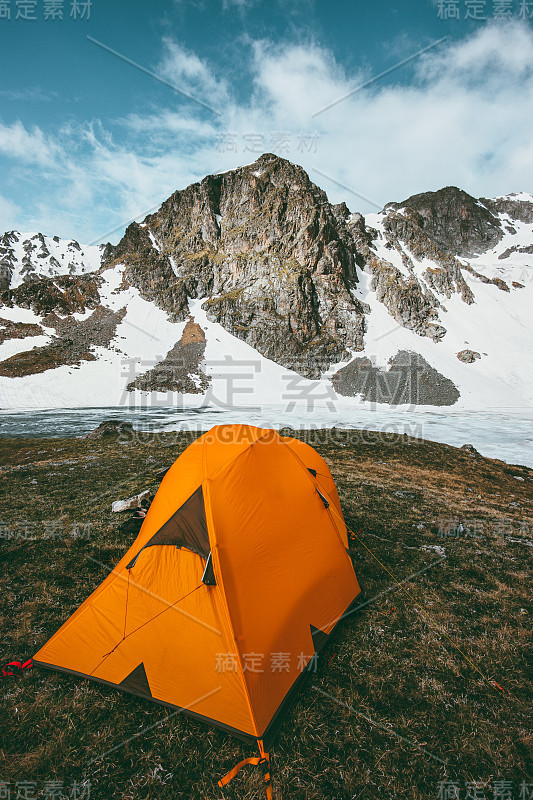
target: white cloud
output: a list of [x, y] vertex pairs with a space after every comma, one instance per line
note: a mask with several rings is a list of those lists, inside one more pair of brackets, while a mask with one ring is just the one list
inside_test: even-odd
[[463, 85], [486, 84], [487, 80], [493, 85], [499, 80], [520, 79], [532, 75], [533, 61], [533, 39], [530, 27], [515, 20], [504, 24], [494, 21], [481, 28], [473, 35], [467, 39], [454, 42], [441, 50], [433, 50], [422, 56], [418, 63], [418, 75], [426, 79], [435, 79], [440, 82], [449, 81], [452, 85], [459, 81]]
[[188, 50], [174, 40], [167, 37], [163, 40], [164, 53], [157, 72], [187, 94], [204, 103], [213, 103], [217, 108], [228, 101], [228, 90], [225, 81], [216, 77], [211, 67], [203, 61], [194, 53]]
[[[372, 76], [366, 71], [347, 73], [332, 53], [315, 42], [275, 45], [267, 41], [249, 42], [248, 74], [250, 91], [245, 102], [234, 99], [227, 84], [206, 61], [166, 38], [159, 74], [224, 111], [219, 117], [189, 102], [158, 109], [152, 102], [144, 114], [136, 113], [106, 124], [94, 120], [61, 127], [53, 139], [37, 128], [28, 130], [20, 123], [0, 126], [0, 152], [10, 159], [31, 200], [31, 227], [89, 242], [158, 204], [174, 191], [208, 174], [254, 161], [261, 152], [272, 151], [302, 165], [335, 203], [344, 199], [352, 210], [375, 210], [358, 197], [359, 193], [381, 206], [391, 200], [401, 200], [414, 193], [455, 184], [480, 197], [533, 189], [533, 74], [533, 33], [526, 25], [488, 25], [463, 40], [445, 44], [315, 116], [315, 112], [343, 96]], [[405, 41], [405, 50], [394, 55], [399, 61], [411, 55], [413, 44]], [[280, 132], [287, 132], [285, 147], [274, 142]], [[233, 147], [222, 144], [226, 134]], [[26, 218], [18, 227], [30, 228]]]
[[309, 124], [313, 114], [321, 107], [327, 104], [340, 95], [346, 94], [354, 84], [348, 80], [343, 70], [335, 61], [331, 53], [315, 44], [307, 45], [281, 46], [261, 41], [253, 43], [253, 57], [254, 85], [256, 94], [254, 106], [260, 110], [262, 99], [267, 113], [273, 112], [280, 121], [284, 119], [293, 124]]
[[22, 213], [21, 209], [14, 203], [10, 200], [0, 195], [0, 234], [6, 231], [17, 229]]
[[4, 89], [0, 90], [0, 97], [7, 100], [14, 101], [47, 102], [49, 102], [58, 96], [58, 92], [53, 92], [47, 91], [38, 87], [28, 87], [23, 89]]
[[258, 0], [222, 0], [223, 9], [226, 10], [233, 8], [237, 8], [241, 11], [248, 9], [256, 4]]
[[[513, 190], [530, 189], [533, 184], [530, 137], [533, 121], [533, 33], [529, 27], [514, 23], [483, 27], [466, 40], [444, 45], [422, 56], [416, 65], [414, 78], [409, 86], [400, 83], [408, 67], [403, 67], [314, 117], [310, 114], [339, 99], [370, 77], [365, 74], [345, 76], [329, 52], [315, 46], [275, 48], [257, 44], [255, 48], [255, 84], [260, 88], [269, 117], [262, 120], [266, 130], [277, 128], [316, 130], [319, 136], [317, 154], [292, 151], [292, 160], [300, 161], [336, 202], [344, 198], [352, 208], [362, 207], [357, 198], [310, 171], [315, 167], [381, 204], [391, 199], [402, 199], [413, 193], [456, 183], [474, 194], [497, 194]], [[255, 125], [259, 125], [260, 114], [255, 113]], [[411, 55], [405, 51], [398, 60]], [[497, 65], [488, 71], [488, 64]]]
[[58, 153], [58, 146], [47, 137], [39, 128], [35, 127], [31, 130], [27, 130], [19, 120], [9, 125], [0, 124], [0, 153], [20, 161], [38, 164], [42, 166], [52, 165]]

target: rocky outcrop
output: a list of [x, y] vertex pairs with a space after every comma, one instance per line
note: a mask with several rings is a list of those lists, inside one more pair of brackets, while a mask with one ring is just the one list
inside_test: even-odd
[[[420, 226], [417, 215], [407, 210], [403, 214], [392, 210], [383, 219], [383, 232], [387, 249], [399, 252], [408, 275], [403, 273], [389, 261], [378, 257], [375, 250], [378, 233], [375, 229], [367, 228], [364, 218], [360, 214], [350, 216], [348, 227], [366, 270], [371, 272], [373, 276], [371, 287], [377, 294], [378, 300], [384, 304], [393, 318], [401, 325], [414, 331], [418, 334], [438, 341], [447, 333], [438, 316], [441, 303], [437, 295], [448, 297], [457, 292], [467, 305], [473, 302], [473, 295], [462, 275], [462, 265], [455, 257], [443, 251]], [[428, 259], [435, 265], [425, 269], [422, 282], [416, 273], [413, 257], [419, 260]]]
[[479, 456], [480, 454], [479, 453], [473, 445], [469, 443], [465, 443], [467, 444], [462, 445], [460, 449], [465, 451], [470, 454], [475, 456]]
[[131, 422], [108, 420], [104, 420], [93, 430], [86, 434], [85, 438], [91, 439], [112, 438], [132, 438], [134, 434], [133, 426]]
[[480, 198], [480, 202], [488, 208], [493, 214], [502, 213], [507, 214], [512, 220], [527, 223], [533, 223], [533, 202], [529, 199], [520, 199], [520, 196], [511, 194], [504, 197], [500, 197], [492, 199], [484, 198]]
[[15, 306], [28, 309], [39, 315], [52, 313], [66, 315], [83, 312], [88, 309], [96, 309], [100, 302], [98, 289], [101, 283], [101, 278], [95, 274], [75, 276], [62, 275], [54, 278], [41, 278], [26, 282], [14, 289], [9, 289], [0, 293], [0, 308], [3, 304], [11, 308]]
[[374, 243], [379, 233], [373, 228], [366, 225], [366, 221], [362, 214], [356, 212], [350, 215], [346, 221], [346, 227], [352, 239], [356, 255], [356, 262], [359, 266], [363, 267], [368, 259], [375, 256]]
[[0, 292], [8, 289], [11, 283], [11, 278], [15, 268], [16, 260], [16, 256], [14, 248], [14, 244], [18, 241], [18, 234], [14, 231], [3, 233], [0, 237]]
[[428, 336], [438, 342], [445, 335], [446, 330], [438, 321], [438, 314], [437, 310], [440, 304], [433, 294], [422, 286], [413, 274], [410, 278], [405, 278], [397, 267], [379, 258], [373, 256], [367, 263], [367, 269], [374, 275], [371, 286], [377, 295], [377, 299], [385, 305], [393, 318], [402, 326], [410, 329], [423, 336]]
[[0, 318], [0, 345], [7, 339], [19, 339], [41, 335], [45, 332], [39, 324], [29, 323], [14, 322], [6, 319]]
[[501, 260], [507, 258], [514, 253], [518, 253], [533, 254], [533, 244], [531, 245], [525, 245], [523, 246], [515, 245], [507, 249], [497, 257]]
[[147, 226], [133, 223], [128, 226], [123, 237], [117, 246], [109, 249], [104, 264], [106, 268], [114, 266], [125, 266], [122, 286], [134, 285], [144, 299], [155, 302], [159, 307], [167, 311], [173, 321], [183, 321], [188, 313], [188, 293], [186, 280], [177, 279], [169, 256], [162, 254], [161, 250], [155, 246]]
[[132, 391], [136, 389], [149, 392], [174, 392], [194, 394], [204, 393], [208, 387], [211, 381], [201, 368], [206, 344], [205, 336], [201, 327], [190, 317], [187, 322], [181, 338], [167, 354], [165, 358], [152, 368], [128, 384], [127, 390]]
[[0, 375], [8, 377], [19, 377], [38, 373], [64, 365], [79, 365], [82, 360], [89, 361], [97, 359], [92, 350], [94, 346], [108, 347], [115, 334], [117, 325], [126, 313], [125, 307], [117, 312], [99, 305], [87, 319], [80, 321], [71, 316], [63, 318], [52, 312], [43, 318], [43, 326], [55, 328], [57, 335], [49, 344], [16, 354], [0, 362]]
[[75, 240], [60, 240], [59, 236], [48, 237], [38, 232], [25, 238], [18, 231], [10, 231], [0, 236], [0, 292], [43, 277], [53, 277], [57, 275], [72, 275], [99, 268], [100, 253], [105, 250], [104, 246], [82, 246]]
[[481, 281], [482, 283], [495, 285], [498, 288], [503, 291], [509, 292], [510, 290], [508, 285], [500, 278], [489, 278], [483, 275], [467, 264], [464, 264], [462, 268]]
[[449, 298], [453, 293], [458, 293], [466, 304], [473, 303], [474, 298], [462, 275], [461, 269], [462, 265], [455, 256], [441, 248], [424, 227], [421, 215], [407, 207], [403, 213], [392, 212], [388, 214], [384, 221], [384, 229], [388, 244], [398, 250], [407, 269], [414, 275], [414, 265], [409, 253], [417, 259], [421, 260], [426, 258], [434, 262], [435, 266], [425, 270], [423, 275], [429, 287]]
[[427, 192], [414, 195], [400, 203], [390, 203], [385, 206], [385, 211], [400, 209], [444, 251], [453, 255], [469, 257], [492, 248], [503, 236], [500, 220], [484, 205], [464, 191], [453, 186], [449, 186], [435, 192]]
[[419, 354], [408, 351], [399, 351], [393, 358], [389, 359], [390, 368], [386, 370], [373, 366], [371, 361], [367, 358], [358, 357], [334, 374], [332, 378], [333, 385], [338, 394], [349, 396], [360, 395], [363, 400], [394, 405], [400, 404], [445, 406], [452, 405], [458, 400], [460, 393], [451, 380], [442, 375], [435, 369]]

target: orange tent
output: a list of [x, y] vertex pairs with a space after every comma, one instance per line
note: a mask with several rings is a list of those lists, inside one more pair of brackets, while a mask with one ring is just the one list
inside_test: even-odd
[[89, 678], [178, 709], [242, 738], [267, 744], [274, 738], [293, 687], [360, 590], [347, 549], [347, 534], [334, 481], [324, 460], [309, 445], [271, 430], [242, 425], [224, 425], [213, 428], [188, 447], [165, 475], [134, 543], [105, 580], [36, 654], [34, 664]]

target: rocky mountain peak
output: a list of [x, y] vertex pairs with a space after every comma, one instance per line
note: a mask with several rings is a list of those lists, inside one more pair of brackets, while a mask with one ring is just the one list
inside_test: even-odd
[[211, 175], [171, 195], [156, 213], [147, 217], [141, 225], [133, 223], [106, 262], [125, 264], [125, 278], [179, 320], [187, 318], [189, 298], [205, 297], [208, 316], [266, 356], [309, 376], [317, 377], [331, 364], [347, 357], [350, 349], [361, 349], [365, 327], [364, 308], [352, 293], [358, 282], [355, 248], [346, 224], [346, 210], [331, 206], [325, 193], [311, 181], [304, 169], [268, 152], [252, 164], [221, 174]]
[[519, 221], [528, 224], [533, 222], [533, 197], [524, 193], [515, 193], [504, 196], [491, 199], [487, 198], [480, 198], [480, 201], [491, 211], [495, 214], [500, 213], [506, 214], [512, 221]]
[[503, 235], [500, 220], [482, 203], [464, 191], [454, 186], [449, 186], [433, 192], [426, 192], [414, 195], [399, 203], [395, 202], [385, 205], [384, 212], [396, 211], [401, 213], [422, 230], [445, 252], [455, 255], [469, 257], [494, 247]]

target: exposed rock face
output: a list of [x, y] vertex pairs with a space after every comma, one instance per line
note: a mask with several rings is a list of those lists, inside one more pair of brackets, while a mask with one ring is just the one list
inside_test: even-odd
[[480, 353], [473, 351], [469, 349], [465, 349], [457, 353], [457, 358], [461, 361], [465, 363], [472, 363], [481, 357]]
[[45, 333], [40, 325], [32, 323], [25, 323], [15, 322], [1, 318], [0, 319], [0, 344], [9, 339], [30, 337], [40, 335]]
[[205, 392], [211, 381], [201, 368], [206, 344], [205, 336], [201, 327], [190, 316], [184, 329], [182, 337], [167, 354], [165, 358], [154, 367], [128, 384], [128, 392], [136, 389], [147, 391], [191, 393], [195, 394]]
[[454, 255], [442, 248], [438, 239], [434, 239], [430, 229], [425, 229], [423, 216], [408, 207], [403, 214], [390, 212], [383, 223], [389, 245], [396, 248], [402, 255], [402, 260], [409, 271], [414, 272], [412, 260], [403, 248], [408, 248], [409, 252], [417, 259], [429, 258], [438, 266], [426, 270], [423, 275], [429, 286], [449, 298], [454, 293], [459, 293], [463, 300], [469, 304], [473, 302], [473, 296], [464, 279], [461, 272], [461, 265]]
[[43, 325], [55, 328], [58, 335], [49, 344], [16, 354], [0, 362], [0, 376], [17, 377], [38, 373], [64, 365], [78, 365], [83, 360], [96, 360], [92, 350], [93, 346], [108, 347], [115, 334], [117, 324], [124, 316], [126, 312], [125, 307], [117, 312], [99, 305], [87, 320], [78, 321], [73, 317], [60, 318], [53, 312], [43, 318]]
[[[348, 227], [366, 270], [371, 272], [373, 276], [371, 287], [377, 294], [378, 300], [384, 304], [393, 318], [401, 325], [410, 329], [422, 336], [428, 336], [435, 341], [440, 341], [447, 331], [440, 322], [438, 314], [441, 305], [438, 294], [448, 297], [457, 292], [466, 304], [473, 303], [473, 295], [462, 275], [462, 265], [455, 257], [442, 250], [420, 226], [419, 215], [407, 209], [403, 214], [391, 209], [383, 219], [383, 230], [388, 251], [397, 251], [408, 274], [404, 274], [388, 260], [377, 256], [374, 246], [379, 234], [375, 229], [367, 228], [361, 215], [352, 215], [348, 223]], [[416, 273], [413, 257], [420, 260], [429, 259], [436, 265], [425, 269], [422, 282]]]
[[[166, 311], [171, 322], [187, 322], [182, 338], [166, 331], [159, 362], [141, 375], [131, 373], [128, 390], [205, 393], [210, 381], [203, 368], [206, 344], [202, 329], [189, 317], [191, 298], [202, 298], [206, 316], [268, 358], [309, 378], [320, 378], [334, 364], [364, 351], [369, 313], [383, 325], [382, 304], [390, 314], [390, 333], [398, 325], [439, 343], [460, 314], [463, 304], [446, 300], [461, 298], [467, 315], [479, 280], [507, 293], [525, 284], [500, 278], [504, 268], [493, 265], [490, 257], [469, 263], [470, 256], [484, 252], [506, 237], [500, 258], [505, 259], [505, 274], [522, 267], [533, 248], [524, 230], [533, 220], [533, 200], [526, 193], [479, 201], [455, 187], [414, 195], [401, 203], [391, 203], [367, 225], [362, 214], [351, 214], [345, 203], [332, 205], [301, 167], [267, 153], [251, 165], [207, 178], [175, 193], [141, 224], [131, 223], [118, 245], [92, 248], [37, 234], [28, 237], [12, 231], [0, 237], [0, 317], [17, 317], [12, 311], [1, 313], [1, 307], [31, 309], [37, 317], [20, 316], [32, 324], [0, 319], [0, 341], [56, 332], [49, 344], [0, 361], [0, 374], [15, 377], [96, 358], [95, 345], [143, 358], [124, 324], [120, 343], [113, 341], [117, 323], [129, 309], [127, 322], [136, 327], [135, 311], [149, 319], [149, 311], [129, 289], [134, 286], [145, 300]], [[391, 370], [376, 370], [368, 359], [355, 359], [333, 378], [339, 390], [384, 402], [417, 402], [447, 404], [459, 396], [455, 387], [426, 363], [403, 350], [391, 360]], [[471, 363], [478, 355], [473, 350], [449, 354]], [[365, 346], [378, 338], [375, 326]], [[75, 319], [79, 313], [93, 313], [81, 322]], [[418, 377], [413, 390], [412, 372]]]
[[375, 367], [368, 358], [358, 357], [337, 372], [332, 378], [333, 386], [339, 394], [349, 396], [361, 395], [363, 400], [394, 405], [401, 404], [431, 405], [442, 406], [453, 405], [461, 395], [453, 383], [438, 372], [421, 355], [408, 351], [400, 351], [389, 360], [390, 366], [389, 371]]
[[390, 263], [375, 257], [368, 260], [367, 267], [373, 274], [372, 289], [376, 291], [378, 300], [384, 304], [393, 318], [402, 326], [413, 330], [420, 335], [428, 336], [437, 342], [446, 334], [446, 329], [438, 323], [438, 316], [437, 309], [440, 304], [433, 294], [422, 286], [414, 275], [410, 278], [405, 278], [400, 271]]
[[94, 309], [100, 304], [100, 298], [98, 290], [101, 280], [97, 274], [74, 276], [64, 275], [53, 278], [41, 278], [26, 282], [14, 289], [9, 289], [0, 293], [0, 307], [4, 305], [10, 307], [17, 306], [30, 309], [37, 314], [47, 314], [51, 313], [62, 314], [82, 313], [87, 309]]
[[[364, 348], [365, 315], [370, 309], [353, 294], [358, 282], [358, 268], [372, 273], [372, 287], [395, 321], [419, 334], [439, 342], [447, 332], [438, 315], [442, 299], [458, 294], [467, 305], [475, 300], [463, 276], [464, 265], [457, 258], [486, 250], [502, 238], [501, 222], [489, 208], [455, 186], [413, 196], [404, 202], [387, 204], [382, 226], [388, 249], [400, 253], [407, 275], [375, 251], [377, 231], [367, 227], [361, 214], [350, 214], [346, 204], [330, 205], [324, 192], [312, 183], [303, 169], [271, 154], [264, 154], [252, 165], [205, 179], [173, 194], [143, 225], [132, 224], [117, 247], [107, 250], [107, 264], [125, 264], [124, 279], [180, 321], [188, 316], [188, 298], [207, 297], [204, 307], [208, 317], [251, 345], [263, 355], [308, 377], [317, 378], [332, 364]], [[432, 261], [420, 277], [412, 259]], [[508, 291], [504, 281], [485, 279]]]
[[[448, 187], [439, 191], [416, 195], [401, 203], [390, 203], [385, 207], [382, 219], [384, 247], [392, 253], [400, 255], [404, 272], [385, 258], [377, 256], [375, 252], [378, 233], [371, 235], [365, 229], [363, 220], [354, 220], [350, 227], [360, 252], [364, 254], [365, 266], [374, 276], [372, 287], [397, 323], [439, 342], [447, 332], [439, 317], [442, 300], [458, 294], [466, 305], [474, 303], [474, 296], [463, 275], [465, 270], [485, 283], [493, 284], [503, 291], [509, 291], [508, 285], [500, 278], [487, 278], [459, 259], [494, 246], [503, 236], [501, 222], [489, 209], [466, 193], [454, 187]], [[425, 260], [432, 262], [424, 269], [419, 266]]]
[[356, 250], [345, 221], [347, 209], [330, 205], [324, 192], [312, 183], [303, 169], [273, 155], [265, 153], [254, 164], [220, 175], [207, 176], [204, 180], [172, 195], [156, 214], [147, 217], [143, 227], [133, 223], [106, 263], [125, 263], [125, 278], [179, 320], [188, 315], [188, 298], [210, 297], [205, 307], [210, 320], [220, 322], [228, 331], [249, 343], [262, 354], [309, 377], [318, 377], [331, 363], [349, 357], [348, 347], [357, 351], [364, 347], [365, 306], [351, 294], [357, 283]]
[[501, 223], [487, 207], [465, 192], [455, 187], [449, 186], [435, 192], [427, 192], [414, 195], [401, 203], [388, 203], [384, 210], [405, 209], [405, 213], [418, 227], [426, 232], [441, 249], [450, 254], [468, 257], [485, 251], [495, 246], [502, 237]]
[[492, 213], [506, 213], [512, 220], [519, 221], [526, 223], [533, 223], [533, 202], [523, 199], [519, 199], [517, 195], [511, 195], [492, 199], [484, 198], [480, 198], [480, 202], [484, 204]]
[[16, 257], [13, 245], [17, 240], [17, 234], [14, 230], [3, 234], [0, 238], [0, 292], [9, 288], [16, 260]]
[[490, 279], [480, 273], [467, 264], [463, 264], [462, 268], [477, 278], [483, 283], [488, 284], [492, 284], [498, 287], [500, 290], [508, 292], [510, 291], [508, 285], [500, 278], [494, 278]]
[[503, 253], [501, 253], [498, 257], [500, 260], [508, 258], [511, 254], [516, 253], [520, 253], [533, 254], [533, 245], [528, 245], [520, 246], [516, 245], [506, 249]]

